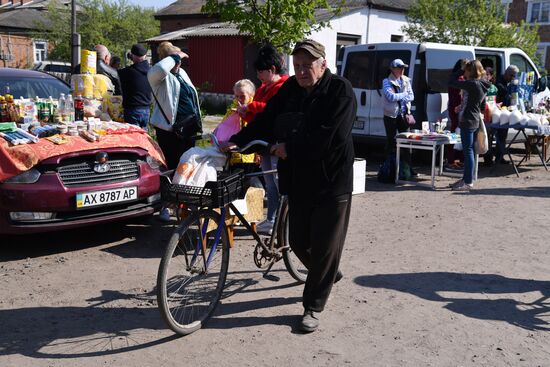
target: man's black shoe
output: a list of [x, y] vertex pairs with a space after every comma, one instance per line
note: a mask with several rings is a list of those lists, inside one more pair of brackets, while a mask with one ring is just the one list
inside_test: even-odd
[[319, 321], [318, 314], [313, 311], [309, 310], [305, 310], [301, 321], [300, 328], [301, 331], [308, 333], [315, 331], [318, 327], [319, 325]]
[[503, 164], [505, 165], [510, 164], [510, 161], [507, 160], [503, 158], [499, 161], [499, 164]]
[[334, 283], [335, 284], [339, 282], [343, 277], [343, 273], [339, 270], [338, 271], [335, 278]]

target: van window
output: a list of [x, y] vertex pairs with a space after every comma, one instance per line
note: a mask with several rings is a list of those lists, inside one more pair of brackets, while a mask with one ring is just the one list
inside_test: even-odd
[[510, 57], [510, 64], [515, 65], [517, 66], [520, 72], [529, 72], [534, 71], [534, 69], [528, 61], [523, 55], [517, 54], [512, 54]]
[[[375, 70], [375, 74], [374, 79], [377, 83], [373, 89], [382, 89], [383, 80], [388, 77], [390, 71], [389, 68], [390, 63], [395, 59], [401, 59], [405, 64], [410, 65], [411, 61], [411, 51], [407, 50], [389, 50], [385, 51], [376, 51]], [[409, 68], [406, 68], [404, 74], [405, 75], [409, 75]]]
[[[405, 50], [388, 50], [384, 51], [366, 51], [349, 53], [347, 58], [346, 65], [344, 72], [344, 77], [348, 79], [354, 88], [373, 90], [378, 90], [382, 88], [382, 83], [389, 73], [389, 66], [392, 60], [399, 58], [407, 64], [410, 64], [411, 56], [411, 51]], [[405, 75], [408, 75], [408, 68], [405, 68]]]
[[445, 45], [436, 46], [437, 47], [429, 47], [426, 51], [425, 59], [426, 61], [426, 73], [428, 92], [431, 93], [448, 93], [448, 81], [454, 67], [457, 62], [462, 59], [472, 59], [474, 56], [472, 49], [466, 46], [456, 46], [456, 48], [450, 48]]
[[65, 65], [49, 64], [51, 65], [47, 65], [48, 69], [44, 69], [51, 72], [55, 72], [68, 73], [70, 72], [70, 66]]
[[502, 75], [504, 71], [502, 67], [502, 57], [504, 57], [500, 54], [496, 55], [476, 54], [476, 59], [480, 61], [484, 68], [491, 67], [493, 70], [493, 74], [496, 76]]
[[373, 89], [374, 84], [372, 76], [374, 61], [374, 53], [371, 51], [364, 51], [360, 52], [352, 52], [348, 54], [344, 73], [344, 77], [349, 80], [354, 88], [365, 89]]

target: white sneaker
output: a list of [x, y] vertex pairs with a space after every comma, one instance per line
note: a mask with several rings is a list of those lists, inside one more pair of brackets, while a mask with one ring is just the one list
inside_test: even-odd
[[272, 222], [268, 220], [265, 220], [261, 222], [256, 226], [256, 232], [259, 234], [270, 235], [272, 234], [274, 222]]
[[162, 208], [158, 216], [158, 220], [164, 222], [169, 222], [172, 220], [171, 217], [172, 214], [170, 208], [165, 208], [167, 207], [163, 208]]
[[462, 185], [460, 185], [452, 187], [452, 191], [469, 191], [473, 188], [473, 184], [467, 184], [463, 182]]

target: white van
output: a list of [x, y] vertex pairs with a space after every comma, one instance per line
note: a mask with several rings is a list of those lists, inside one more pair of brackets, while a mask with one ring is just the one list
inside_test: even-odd
[[354, 141], [358, 143], [375, 138], [384, 138], [382, 80], [388, 76], [390, 62], [398, 57], [410, 66], [404, 72], [412, 81], [415, 98], [411, 106], [419, 129], [422, 121], [434, 121], [447, 116], [447, 84], [453, 68], [457, 60], [463, 58], [470, 59], [477, 58], [485, 65], [493, 67], [495, 75], [501, 76], [507, 67], [512, 64], [517, 66], [521, 72], [535, 71], [538, 91], [546, 89], [546, 78], [541, 78], [535, 64], [522, 50], [515, 48], [493, 48], [431, 43], [407, 43], [395, 42], [346, 46], [341, 49], [338, 59], [338, 73], [351, 81], [357, 99], [358, 109], [353, 131]]

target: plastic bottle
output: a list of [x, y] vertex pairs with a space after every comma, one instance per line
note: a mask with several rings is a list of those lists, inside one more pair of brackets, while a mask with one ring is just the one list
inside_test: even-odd
[[55, 103], [52, 96], [49, 96], [48, 100], [47, 100], [50, 116], [50, 122], [53, 122], [54, 120], [55, 107]]
[[84, 120], [84, 101], [81, 95], [79, 93], [75, 98], [74, 102], [75, 118], [76, 121], [80, 121]]
[[518, 104], [519, 100], [518, 91], [519, 93], [519, 81], [517, 78], [512, 80], [510, 88], [510, 106], [515, 106]]
[[5, 100], [4, 96], [0, 96], [0, 122], [8, 122], [9, 120], [8, 115], [8, 111], [6, 99]]
[[66, 121], [73, 122], [75, 121], [75, 117], [74, 102], [72, 97], [73, 96], [69, 94], [66, 99], [65, 108], [66, 117]]
[[65, 110], [66, 98], [64, 93], [61, 93], [59, 98], [58, 101], [57, 108], [57, 112], [59, 116], [61, 121], [65, 121], [65, 117], [64, 119], [65, 114]]

